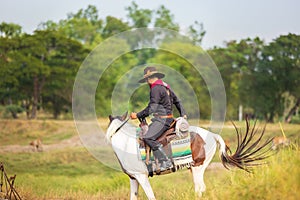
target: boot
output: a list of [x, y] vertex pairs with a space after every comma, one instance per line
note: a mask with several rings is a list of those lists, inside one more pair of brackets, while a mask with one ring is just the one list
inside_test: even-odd
[[169, 169], [173, 167], [171, 160], [169, 159], [165, 153], [161, 144], [160, 144], [157, 150], [153, 151], [154, 156], [156, 157], [154, 158], [157, 158], [160, 164], [160, 171], [164, 171]]

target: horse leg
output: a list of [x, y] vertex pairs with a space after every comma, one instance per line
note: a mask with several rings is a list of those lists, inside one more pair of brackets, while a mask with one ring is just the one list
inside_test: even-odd
[[206, 169], [211, 161], [215, 153], [216, 149], [216, 145], [214, 145], [208, 152], [206, 149], [206, 154], [205, 159], [203, 165], [192, 167], [191, 166], [193, 177], [195, 189], [195, 193], [199, 196], [197, 197], [201, 197], [203, 192], [206, 190], [206, 186], [204, 182], [204, 173]]
[[138, 182], [142, 187], [146, 195], [149, 200], [154, 200], [156, 199], [154, 195], [153, 191], [148, 178], [146, 174], [135, 174], [134, 176]]
[[150, 159], [150, 150], [151, 150], [149, 145], [145, 144], [146, 156], [146, 160], [145, 162], [148, 166]]
[[206, 186], [204, 182], [204, 172], [206, 167], [202, 165], [203, 166], [191, 167], [192, 171], [195, 192], [198, 197], [201, 197], [203, 192], [206, 190]]
[[137, 180], [133, 178], [130, 178], [130, 200], [137, 200], [138, 192], [139, 184]]

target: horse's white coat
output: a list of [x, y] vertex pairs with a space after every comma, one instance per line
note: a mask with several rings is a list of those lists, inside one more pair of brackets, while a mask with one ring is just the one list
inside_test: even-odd
[[[148, 172], [145, 163], [141, 159], [137, 141], [136, 132], [136, 128], [129, 124], [125, 124], [116, 134], [115, 132], [122, 123], [120, 120], [115, 119], [111, 123], [107, 131], [106, 138], [111, 144], [113, 149], [117, 156], [124, 171], [129, 175], [136, 179], [130, 179], [130, 185], [131, 189], [130, 198], [132, 200], [137, 198], [137, 194], [139, 185], [140, 184], [144, 190], [149, 200], [150, 199], [155, 199], [155, 197], [147, 176]], [[206, 156], [205, 160], [203, 164], [197, 167], [192, 167], [192, 171], [195, 191], [198, 196], [202, 195], [206, 188], [203, 177], [205, 170], [211, 161], [216, 151], [217, 143], [221, 144], [220, 145], [220, 153], [225, 152], [225, 143], [221, 136], [208, 131], [200, 127], [190, 126], [189, 130], [198, 134], [202, 137], [205, 142], [205, 150]]]

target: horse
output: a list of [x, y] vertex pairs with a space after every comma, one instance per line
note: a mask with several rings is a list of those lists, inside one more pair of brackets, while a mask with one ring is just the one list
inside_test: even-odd
[[[262, 143], [260, 143], [264, 134], [265, 127], [260, 133], [255, 129], [255, 125], [251, 128], [248, 120], [246, 120], [246, 127], [245, 134], [242, 134], [240, 129], [239, 129], [234, 125], [237, 137], [237, 146], [235, 151], [233, 154], [230, 149], [225, 143], [222, 137], [218, 134], [213, 133], [205, 129], [195, 126], [190, 126], [188, 131], [202, 137], [205, 143], [205, 159], [201, 163], [201, 165], [193, 165], [189, 167], [192, 173], [195, 194], [200, 198], [206, 189], [203, 176], [206, 169], [210, 163], [215, 153], [218, 145], [219, 147], [220, 156], [223, 166], [227, 169], [231, 169], [231, 167], [237, 167], [248, 172], [252, 172], [252, 168], [263, 163], [257, 162], [269, 157], [268, 151], [272, 148], [267, 148], [267, 145], [271, 143], [272, 139], [269, 139]], [[127, 112], [123, 115], [114, 117], [109, 115], [109, 125], [106, 134], [106, 139], [111, 145], [124, 173], [128, 175], [130, 179], [130, 199], [132, 200], [137, 199], [139, 185], [142, 187], [148, 199], [156, 199], [148, 178], [149, 172], [144, 162], [141, 158], [140, 152], [138, 147], [138, 143], [135, 126], [127, 122], [130, 118], [127, 119]], [[192, 142], [196, 140], [191, 140], [191, 147], [193, 157], [197, 155], [199, 148]], [[254, 139], [255, 134], [259, 134], [259, 136]]]

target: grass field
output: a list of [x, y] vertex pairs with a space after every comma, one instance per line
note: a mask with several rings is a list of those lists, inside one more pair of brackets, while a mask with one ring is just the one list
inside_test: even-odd
[[[62, 121], [40, 120], [33, 121], [21, 120], [0, 120], [0, 162], [3, 162], [7, 173], [11, 175], [16, 174], [16, 189], [23, 199], [33, 200], [38, 199], [68, 200], [97, 199], [129, 199], [129, 184], [128, 177], [121, 172], [107, 167], [94, 158], [83, 146], [61, 145], [43, 152], [28, 151], [29, 142], [40, 137], [45, 145], [68, 144], [61, 142], [77, 137], [77, 133], [73, 121]], [[251, 174], [235, 169], [229, 171], [225, 169], [208, 169], [205, 174], [205, 181], [207, 190], [201, 199], [229, 199], [233, 200], [244, 199], [289, 199], [293, 200], [300, 199], [300, 152], [298, 147], [300, 135], [300, 125], [283, 124], [284, 133], [292, 140], [292, 146], [280, 150], [273, 156], [268, 159], [268, 164], [259, 167]], [[189, 170], [183, 170], [176, 173], [149, 178], [157, 199], [173, 199], [177, 200], [194, 199], [192, 177]], [[235, 141], [235, 133], [230, 123], [226, 123], [221, 135], [224, 139], [228, 140], [234, 149]], [[279, 124], [268, 124], [266, 130], [266, 138], [273, 136], [282, 136]], [[139, 199], [147, 199], [140, 187]], [[106, 127], [107, 121], [101, 121], [101, 126]], [[237, 126], [244, 127], [244, 123], [238, 122]], [[219, 162], [218, 153], [213, 161]], [[21, 151], [26, 147], [27, 151]], [[258, 125], [262, 127], [263, 123]]]

